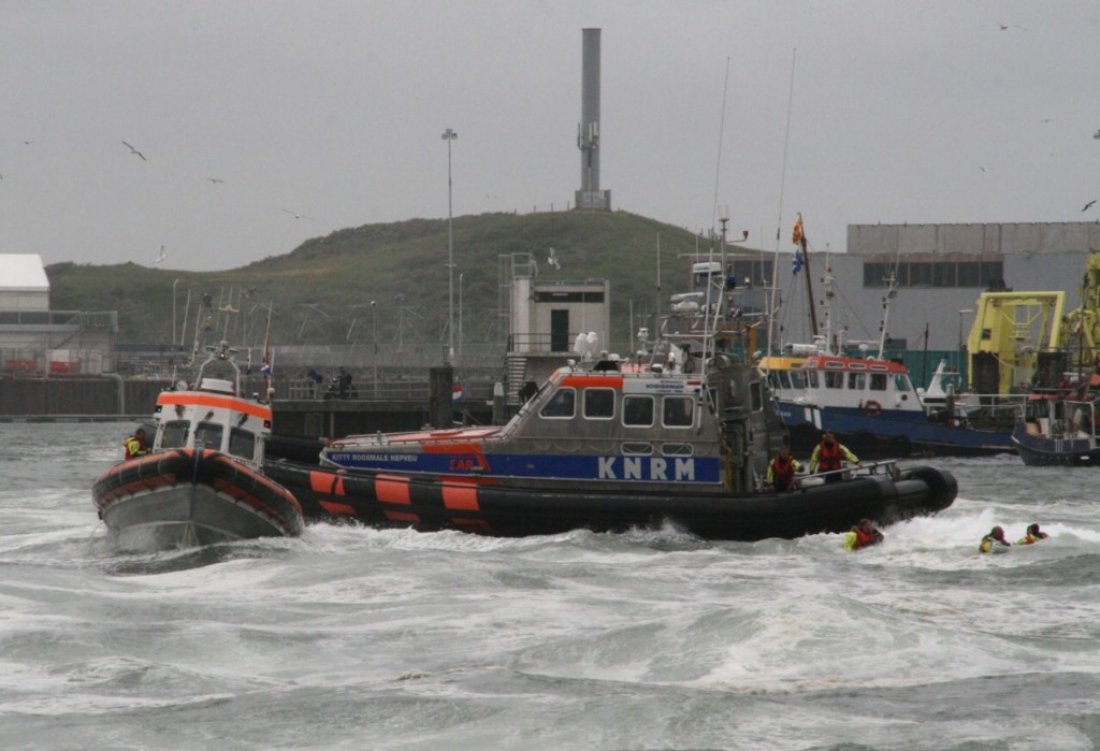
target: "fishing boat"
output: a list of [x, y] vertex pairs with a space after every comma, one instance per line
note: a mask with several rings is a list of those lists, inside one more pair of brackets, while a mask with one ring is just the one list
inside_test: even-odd
[[616, 531], [669, 524], [702, 538], [746, 541], [848, 530], [864, 517], [885, 524], [939, 511], [953, 503], [958, 485], [949, 472], [925, 466], [902, 469], [893, 461], [846, 468], [837, 483], [820, 476], [802, 478], [796, 490], [778, 493], [764, 487], [767, 461], [787, 439], [760, 370], [735, 347], [740, 325], [722, 309], [728, 298], [720, 263], [706, 263], [720, 271], [693, 275], [704, 280], [701, 299], [668, 315], [650, 351], [626, 358], [577, 359], [555, 371], [505, 425], [354, 435], [328, 441], [315, 467], [284, 460], [267, 461], [265, 471], [297, 496], [307, 517], [342, 518], [382, 527], [403, 526], [427, 531], [453, 529], [498, 536], [553, 534], [579, 529]]
[[[832, 275], [826, 270], [824, 277], [824, 325], [819, 334], [815, 318], [813, 342], [785, 345], [780, 353], [760, 357], [759, 365], [767, 374], [781, 420], [790, 432], [793, 451], [810, 451], [818, 443], [823, 431], [829, 431], [857, 454], [868, 458], [958, 455], [988, 455], [1015, 451], [1010, 432], [1015, 409], [1003, 412], [1007, 419], [998, 422], [987, 418], [994, 407], [982, 403], [967, 412], [948, 387], [941, 400], [926, 401], [917, 390], [904, 363], [884, 357], [890, 300], [894, 297], [894, 279], [888, 279], [888, 290], [883, 302], [884, 315], [878, 342], [846, 342], [831, 330]], [[804, 236], [798, 223], [794, 234], [808, 265]], [[946, 373], [942, 367], [932, 385], [941, 390]]]
[[301, 508], [294, 495], [262, 472], [266, 440], [271, 436], [272, 410], [264, 395], [245, 396], [241, 386], [241, 372], [226, 341], [219, 345], [208, 347], [209, 355], [199, 368], [193, 387], [186, 385], [159, 393], [153, 417], [155, 433], [150, 452], [119, 462], [102, 473], [93, 484], [93, 495], [98, 514], [121, 549], [151, 550], [212, 544], [252, 538], [300, 535], [305, 525]]

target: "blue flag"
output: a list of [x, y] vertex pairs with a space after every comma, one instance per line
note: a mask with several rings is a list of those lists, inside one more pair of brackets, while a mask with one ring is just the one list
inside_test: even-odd
[[792, 259], [792, 269], [793, 275], [798, 275], [804, 265], [804, 261], [800, 251], [796, 251]]

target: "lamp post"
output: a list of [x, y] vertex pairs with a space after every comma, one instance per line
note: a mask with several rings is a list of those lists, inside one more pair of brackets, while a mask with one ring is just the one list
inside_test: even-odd
[[464, 273], [460, 272], [459, 277], [458, 313], [458, 345], [459, 361], [462, 357], [463, 345], [463, 285]]
[[962, 332], [963, 330], [963, 325], [962, 323], [964, 314], [971, 314], [975, 312], [974, 309], [961, 309], [957, 311], [959, 316], [958, 323], [958, 358], [957, 367], [960, 374], [962, 373], [962, 361], [964, 345]]
[[452, 192], [451, 151], [451, 142], [457, 138], [457, 133], [448, 127], [442, 134], [442, 139], [447, 141], [448, 165], [448, 265], [449, 287], [449, 317], [448, 322], [449, 348], [448, 362], [453, 364], [455, 356], [454, 315], [454, 290], [453, 237]]
[[378, 395], [378, 375], [377, 370], [378, 348], [376, 321], [376, 300], [370, 300], [370, 306], [372, 317], [372, 331], [373, 353], [372, 364], [373, 362], [373, 386], [374, 396], [377, 401]]

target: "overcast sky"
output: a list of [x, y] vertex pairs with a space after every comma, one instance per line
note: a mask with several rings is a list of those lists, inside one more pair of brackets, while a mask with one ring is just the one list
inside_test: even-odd
[[155, 264], [164, 245], [163, 269], [225, 270], [291, 251], [306, 239], [365, 224], [447, 216], [447, 146], [440, 134], [452, 127], [453, 214], [560, 209], [571, 204], [581, 176], [576, 134], [581, 102], [582, 28], [602, 28], [601, 183], [617, 208], [700, 231], [728, 212], [731, 230], [749, 230], [751, 245], [773, 249], [778, 225], [787, 251], [794, 212], [802, 212], [813, 247], [844, 251], [848, 223], [1079, 221], [1100, 219], [1100, 203], [1082, 212], [1100, 188], [1100, 17], [1098, 0], [1007, 1], [599, 0], [308, 0], [100, 0], [96, 2], [5, 0], [0, 8], [0, 253], [39, 253], [48, 262]]

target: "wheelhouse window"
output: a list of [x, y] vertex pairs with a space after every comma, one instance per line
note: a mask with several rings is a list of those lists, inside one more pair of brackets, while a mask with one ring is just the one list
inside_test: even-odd
[[850, 372], [848, 375], [848, 389], [863, 391], [866, 387], [866, 373], [858, 372]]
[[870, 373], [870, 390], [877, 391], [885, 391], [887, 387], [887, 375], [884, 373]]
[[824, 371], [824, 380], [826, 388], [837, 389], [843, 388], [844, 380], [844, 376], [843, 372], [837, 371]]
[[202, 422], [196, 427], [195, 434], [195, 448], [202, 448], [220, 450], [223, 432], [223, 426], [216, 423]]
[[663, 401], [663, 426], [668, 427], [691, 427], [694, 423], [694, 399], [689, 396], [664, 396]]
[[189, 427], [189, 422], [185, 420], [178, 420], [165, 423], [161, 437], [161, 447], [166, 449], [171, 448], [179, 448], [187, 446]]
[[589, 419], [610, 419], [614, 418], [615, 398], [615, 391], [611, 389], [597, 388], [589, 388], [584, 390], [584, 418]]
[[628, 395], [623, 398], [623, 424], [632, 427], [651, 427], [654, 423], [654, 400], [653, 396]]
[[754, 413], [763, 410], [764, 400], [762, 385], [760, 381], [752, 381], [750, 384], [750, 388], [751, 408]]
[[555, 419], [559, 419], [572, 418], [575, 414], [575, 407], [576, 397], [575, 390], [571, 388], [563, 388], [554, 393], [553, 395], [540, 412], [540, 416], [544, 418]]
[[820, 381], [818, 377], [818, 372], [814, 370], [807, 371], [803, 371], [808, 386], [812, 388], [818, 388]]
[[229, 452], [231, 455], [247, 459], [252, 459], [255, 454], [255, 445], [256, 441], [254, 433], [240, 428], [230, 428]]
[[894, 376], [895, 384], [895, 389], [900, 393], [905, 393], [913, 390], [909, 377], [905, 374], [897, 374]]

